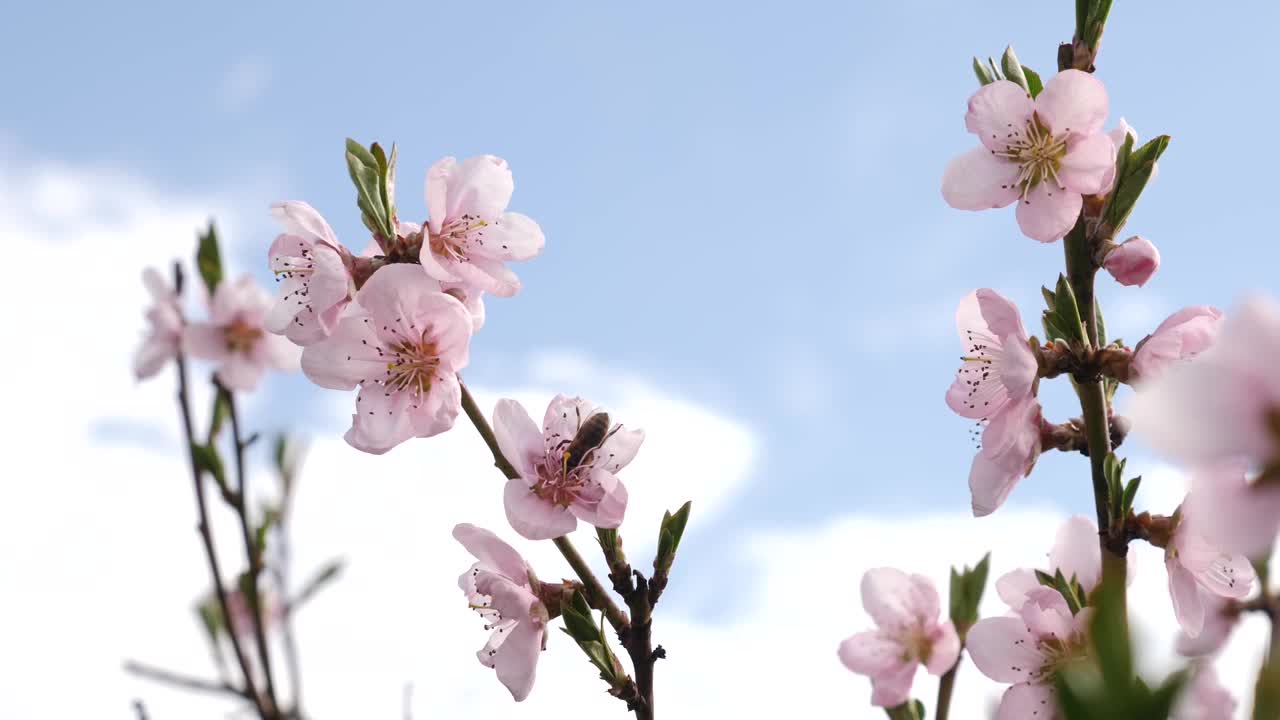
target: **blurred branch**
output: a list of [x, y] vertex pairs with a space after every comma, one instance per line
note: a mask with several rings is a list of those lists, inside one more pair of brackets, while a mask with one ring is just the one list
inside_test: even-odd
[[[223, 618], [229, 618], [227, 595], [208, 522], [208, 512], [202, 473], [196, 457], [196, 449], [188, 392], [188, 377], [185, 356], [180, 352], [176, 357], [179, 385], [177, 397], [187, 445], [198, 511], [198, 530], [201, 537], [220, 610]], [[269, 717], [255, 686], [252, 674], [236, 634], [229, 631], [230, 641], [244, 680], [245, 691], [241, 694], [250, 699], [261, 717]]]
[[[226, 682], [208, 680], [178, 673], [130, 660], [124, 663], [125, 672], [150, 680], [179, 688], [214, 694], [233, 695], [253, 701], [253, 697], [250, 692], [236, 687]], [[135, 701], [135, 708], [140, 719], [146, 718], [145, 709], [140, 701]]]
[[231, 426], [235, 460], [236, 486], [233, 491], [237, 501], [235, 508], [240, 524], [248, 562], [247, 582], [249, 599], [252, 603], [251, 621], [266, 684], [266, 693], [271, 717], [279, 717], [279, 708], [270, 661], [270, 649], [266, 639], [262, 614], [262, 598], [259, 588], [258, 580], [262, 567], [262, 554], [252, 530], [247, 508], [247, 476], [244, 457], [247, 444], [242, 439], [239, 417], [234, 394], [215, 380], [216, 391], [224, 397]]

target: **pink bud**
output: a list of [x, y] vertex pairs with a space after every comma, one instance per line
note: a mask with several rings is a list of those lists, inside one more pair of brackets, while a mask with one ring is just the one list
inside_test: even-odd
[[1159, 252], [1153, 243], [1140, 236], [1133, 236], [1109, 252], [1106, 256], [1103, 265], [1119, 284], [1129, 286], [1142, 286], [1155, 274], [1160, 262]]

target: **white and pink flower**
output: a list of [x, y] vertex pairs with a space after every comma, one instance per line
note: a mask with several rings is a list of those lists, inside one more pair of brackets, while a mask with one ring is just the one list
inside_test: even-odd
[[[1094, 521], [1086, 517], [1078, 515], [1070, 518], [1059, 528], [1055, 536], [1055, 541], [1048, 555], [1048, 573], [1053, 574], [1060, 571], [1067, 580], [1075, 579], [1086, 593], [1090, 593], [1099, 583], [1101, 576], [1101, 552], [1097, 527]], [[1019, 610], [1031, 593], [1042, 587], [1033, 569], [1019, 568], [1005, 574], [996, 581], [996, 589], [1001, 599], [1015, 611]]]
[[546, 632], [551, 616], [537, 594], [538, 582], [532, 570], [516, 550], [489, 531], [469, 524], [458, 524], [452, 534], [477, 560], [458, 580], [471, 608], [486, 621], [485, 629], [492, 631], [489, 640], [476, 655], [485, 667], [494, 669], [499, 680], [509, 690], [516, 701], [522, 701], [528, 696], [534, 683], [537, 662], [546, 645]]
[[1262, 558], [1270, 552], [1280, 526], [1280, 485], [1272, 477], [1249, 482], [1243, 462], [1226, 462], [1199, 468], [1192, 475], [1191, 490], [1183, 504], [1184, 510], [1195, 514], [1198, 531], [1212, 544], [1226, 552], [1242, 554], [1249, 557]]
[[885, 567], [870, 570], [861, 578], [862, 605], [877, 625], [877, 629], [856, 634], [841, 643], [838, 654], [843, 664], [854, 673], [870, 676], [873, 689], [872, 704], [881, 707], [892, 707], [907, 702], [917, 667], [922, 665], [932, 674], [940, 676], [956, 664], [960, 649], [959, 638], [950, 620], [939, 620], [941, 608], [937, 590], [928, 578], [917, 574], [909, 575], [897, 569]]
[[[437, 283], [442, 291], [454, 296], [471, 312], [473, 332], [477, 332], [483, 327], [486, 317], [486, 312], [483, 300], [483, 290], [476, 286], [463, 282], [438, 282], [433, 278], [429, 278], [428, 283]], [[421, 232], [421, 225], [416, 223], [401, 221], [398, 226], [400, 235], [406, 237], [416, 235]], [[363, 255], [371, 257], [376, 254], [378, 249], [376, 243], [372, 243]]]
[[1119, 284], [1127, 286], [1144, 286], [1156, 272], [1160, 263], [1160, 254], [1155, 245], [1142, 236], [1133, 236], [1111, 249], [1104, 258], [1103, 266]]
[[1232, 601], [1214, 594], [1204, 594], [1205, 608], [1203, 625], [1198, 635], [1193, 637], [1184, 630], [1180, 630], [1175, 644], [1176, 652], [1187, 657], [1200, 657], [1214, 654], [1223, 646], [1231, 633], [1239, 623], [1240, 613]]
[[1060, 593], [1048, 587], [1040, 587], [1029, 592], [1016, 615], [983, 619], [976, 623], [967, 634], [966, 645], [974, 663], [983, 674], [997, 682], [1012, 684], [1003, 696], [995, 720], [1053, 720], [1058, 717], [1055, 684], [1058, 673], [1068, 664], [1086, 653], [1089, 608], [1074, 615]]
[[313, 207], [302, 201], [289, 201], [272, 205], [272, 214], [286, 230], [275, 238], [268, 252], [269, 263], [279, 285], [278, 297], [265, 318], [265, 326], [271, 332], [284, 335], [297, 344], [303, 346], [313, 344], [331, 333], [355, 291], [348, 267], [350, 252], [338, 242], [330, 226]]
[[502, 297], [514, 296], [520, 289], [520, 279], [503, 263], [532, 259], [542, 250], [545, 240], [540, 227], [526, 215], [505, 211], [514, 189], [512, 174], [506, 162], [492, 155], [483, 155], [461, 161], [448, 157], [439, 160], [428, 170], [425, 194], [429, 216], [419, 261], [429, 276], [443, 283], [463, 283]]
[[304, 349], [301, 366], [308, 378], [322, 387], [341, 390], [360, 388], [350, 430], [344, 436], [349, 444], [365, 452], [381, 454], [412, 437], [429, 437], [451, 428], [461, 407], [461, 389], [456, 375], [468, 362], [472, 324], [470, 312], [453, 296], [446, 293], [412, 264], [393, 264], [378, 269], [356, 295], [355, 302], [328, 337]]
[[1116, 146], [1102, 130], [1110, 106], [1104, 85], [1091, 74], [1069, 68], [1050, 78], [1036, 99], [1012, 81], [1000, 80], [984, 86], [969, 99], [965, 128], [978, 136], [982, 146], [954, 159], [943, 174], [942, 191], [947, 204], [959, 209], [976, 210], [1005, 207], [1017, 201], [1017, 221], [1024, 234], [1043, 243], [1061, 239], [1076, 222], [1083, 204], [1082, 196], [1102, 192], [1114, 170]]
[[973, 514], [977, 517], [988, 515], [1001, 506], [1021, 478], [1029, 475], [1041, 453], [1041, 435], [1044, 422], [1040, 405], [1034, 395], [1007, 404], [1001, 412], [990, 418], [981, 437], [981, 447], [972, 464], [969, 480]]
[[[615, 474], [634, 459], [644, 439], [644, 432], [608, 424], [608, 415], [588, 423], [599, 411], [585, 399], [557, 395], [547, 407], [541, 432], [519, 402], [506, 399], [498, 401], [493, 414], [493, 427], [500, 449], [520, 476], [508, 481], [504, 495], [506, 514], [513, 528], [527, 539], [538, 540], [560, 537], [574, 530], [579, 519], [600, 528], [617, 528], [623, 520], [627, 502], [627, 491]], [[585, 437], [584, 424], [599, 431], [594, 437]]]
[[1191, 681], [1179, 698], [1170, 716], [1170, 720], [1233, 720], [1238, 703], [1219, 680], [1212, 666], [1201, 663], [1195, 670]]
[[218, 365], [215, 375], [219, 382], [229, 390], [252, 391], [257, 387], [266, 369], [296, 370], [298, 366], [298, 349], [285, 338], [267, 333], [264, 326], [265, 317], [272, 302], [269, 294], [257, 285], [251, 276], [245, 275], [234, 281], [225, 280], [218, 284], [210, 303], [209, 322], [188, 323], [183, 333], [183, 349], [191, 356], [210, 360]]
[[143, 273], [143, 282], [152, 299], [152, 304], [145, 313], [149, 326], [147, 334], [135, 355], [133, 366], [135, 377], [140, 380], [154, 376], [171, 360], [177, 356], [181, 349], [184, 321], [178, 297], [174, 289], [167, 284], [159, 272], [152, 268], [146, 268]]
[[1165, 562], [1168, 573], [1170, 594], [1176, 617], [1184, 633], [1193, 639], [1199, 636], [1205, 624], [1206, 606], [1212, 606], [1205, 596], [1214, 595], [1223, 598], [1239, 600], [1247, 597], [1252, 590], [1256, 574], [1249, 560], [1243, 555], [1226, 553], [1209, 543], [1200, 532], [1198, 525], [1200, 508], [1184, 504], [1165, 550]]
[[[1280, 434], [1276, 429], [1276, 419], [1280, 417], [1280, 374], [1274, 358], [1280, 357], [1280, 306], [1268, 299], [1254, 298], [1242, 304], [1235, 313], [1225, 318], [1212, 346], [1191, 362], [1169, 367], [1153, 381], [1141, 384], [1130, 413], [1134, 427], [1152, 446], [1190, 467], [1203, 467], [1242, 459], [1248, 467], [1264, 467], [1280, 458]], [[1159, 330], [1147, 344], [1155, 343]], [[1179, 348], [1187, 341], [1179, 339]]]
[[1220, 328], [1222, 312], [1212, 306], [1189, 306], [1178, 311], [1166, 319], [1149, 335], [1138, 344], [1132, 357], [1131, 370], [1139, 381], [1153, 378], [1174, 363], [1193, 359], [1213, 345]]
[[994, 290], [983, 288], [966, 295], [958, 307], [956, 317], [957, 329], [964, 348], [963, 363], [946, 395], [947, 405], [961, 416], [974, 419], [988, 419], [1001, 411], [1008, 405], [1033, 396], [1038, 372], [1037, 361], [1030, 348], [1028, 335], [1023, 325], [1016, 305]]

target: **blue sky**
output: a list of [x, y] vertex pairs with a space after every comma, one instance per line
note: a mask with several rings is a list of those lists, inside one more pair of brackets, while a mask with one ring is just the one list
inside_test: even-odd
[[[562, 348], [581, 352], [749, 425], [763, 442], [751, 483], [693, 551], [708, 560], [742, 528], [796, 527], [848, 511], [950, 510], [967, 507], [968, 427], [941, 402], [960, 349], [950, 329], [955, 302], [973, 287], [992, 286], [1019, 300], [1033, 327], [1040, 285], [1051, 283], [1061, 267], [1061, 246], [1042, 246], [1019, 235], [1010, 212], [966, 213], [946, 208], [937, 189], [944, 163], [973, 144], [963, 128], [964, 103], [975, 87], [968, 59], [1014, 44], [1023, 62], [1049, 76], [1057, 43], [1071, 34], [1071, 2], [1051, 3], [790, 3], [786, 9], [741, 3], [389, 3], [359, 11], [332, 3], [199, 5], [143, 2], [115, 5], [28, 3], [9, 8], [0, 46], [1, 137], [22, 156], [125, 170], [182, 193], [246, 186], [260, 192], [261, 222], [243, 228], [269, 242], [268, 202], [296, 198], [315, 204], [353, 248], [365, 243], [340, 150], [345, 136], [400, 144], [399, 206], [404, 219], [422, 219], [422, 172], [439, 155], [499, 154], [510, 161], [518, 184], [512, 207], [537, 219], [549, 237], [545, 254], [519, 269], [526, 288], [515, 300], [490, 300], [488, 325], [474, 340], [471, 381], [495, 386], [520, 379], [528, 352]], [[1181, 304], [1229, 304], [1246, 288], [1272, 289], [1280, 250], [1268, 234], [1277, 146], [1266, 141], [1274, 103], [1264, 86], [1280, 6], [1240, 3], [1234, 12], [1117, 2], [1099, 64], [1112, 101], [1111, 126], [1122, 114], [1144, 137], [1169, 132], [1174, 141], [1128, 229], [1156, 242], [1166, 263], [1146, 290], [1124, 289], [1104, 278], [1100, 296], [1131, 342]], [[1014, 494], [1015, 503], [1046, 501], [1087, 513], [1092, 503], [1082, 461], [1052, 456]], [[280, 399], [305, 409], [315, 393], [304, 381], [287, 381]], [[1049, 416], [1062, 421], [1076, 410], [1060, 387], [1047, 395]], [[342, 417], [307, 420], [313, 432], [336, 432]], [[262, 271], [263, 253], [234, 258], [239, 267]], [[190, 238], [176, 236], [172, 254], [186, 255]]]

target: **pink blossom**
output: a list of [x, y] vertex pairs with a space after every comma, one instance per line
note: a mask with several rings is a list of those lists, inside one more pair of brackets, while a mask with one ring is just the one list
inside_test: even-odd
[[[467, 309], [471, 313], [473, 332], [477, 332], [483, 327], [486, 317], [485, 307], [482, 299], [483, 291], [479, 288], [464, 282], [438, 282], [440, 289], [458, 299]], [[416, 223], [401, 221], [399, 225], [399, 232], [401, 236], [410, 236], [417, 235], [421, 230], [421, 226]], [[371, 241], [370, 245], [362, 255], [372, 257], [380, 252], [376, 242]], [[433, 278], [430, 282], [436, 282]]]
[[939, 621], [940, 609], [939, 596], [933, 583], [921, 574], [908, 575], [898, 569], [885, 567], [870, 570], [861, 578], [862, 605], [877, 625], [877, 629], [856, 634], [841, 643], [838, 653], [843, 664], [853, 672], [869, 676], [873, 687], [872, 705], [890, 707], [907, 702], [917, 666], [924, 665], [930, 674], [941, 675], [954, 665], [959, 655], [960, 641], [950, 620]]
[[1053, 242], [1064, 236], [1076, 222], [1083, 204], [1082, 196], [1100, 192], [1115, 163], [1116, 146], [1101, 130], [1108, 112], [1107, 92], [1100, 81], [1090, 74], [1074, 69], [1058, 73], [1046, 83], [1042, 92], [1034, 99], [1016, 83], [1002, 80], [983, 86], [969, 99], [965, 128], [978, 136], [982, 146], [954, 159], [946, 168], [941, 188], [946, 202], [957, 209], [976, 210], [1004, 207], [1018, 200], [1016, 218], [1023, 234], [1042, 242]]
[[1207, 595], [1239, 600], [1251, 593], [1256, 574], [1248, 559], [1242, 555], [1225, 553], [1205, 540], [1199, 529], [1199, 508], [1184, 504], [1166, 549], [1165, 562], [1169, 578], [1169, 589], [1176, 617], [1186, 635], [1193, 639], [1199, 636], [1205, 623]]
[[644, 438], [643, 430], [628, 430], [617, 424], [610, 426], [608, 416], [583, 399], [557, 395], [547, 407], [541, 432], [519, 402], [506, 399], [498, 401], [493, 414], [494, 431], [503, 454], [519, 473], [519, 477], [508, 481], [504, 495], [506, 514], [513, 528], [527, 539], [538, 540], [560, 537], [574, 530], [579, 519], [601, 528], [617, 528], [623, 520], [628, 497], [626, 489], [615, 474], [635, 457]]
[[[228, 626], [240, 638], [252, 637], [255, 633], [252, 609], [248, 597], [239, 587], [230, 590], [227, 594]], [[263, 605], [260, 611], [260, 619], [263, 624], [264, 633], [269, 631], [282, 619], [285, 610], [274, 592], [260, 590]]]
[[338, 242], [331, 228], [319, 213], [306, 202], [290, 201], [272, 205], [272, 214], [286, 229], [276, 237], [268, 252], [270, 266], [279, 284], [278, 298], [266, 316], [265, 325], [270, 332], [284, 335], [298, 345], [307, 346], [327, 336], [332, 332], [355, 290], [348, 268], [350, 252]]
[[967, 418], [980, 419], [990, 418], [1011, 403], [1030, 397], [1033, 393], [1038, 372], [1036, 359], [1029, 346], [1029, 339], [1015, 304], [994, 290], [983, 288], [970, 293], [962, 300], [956, 314], [957, 329], [964, 347], [963, 363], [947, 393], [947, 404], [955, 412]]
[[1170, 720], [1233, 720], [1238, 703], [1220, 682], [1212, 666], [1202, 663], [1196, 669], [1189, 685], [1182, 693], [1170, 716]]
[[429, 276], [442, 282], [464, 283], [502, 297], [510, 297], [520, 290], [520, 281], [503, 262], [528, 260], [537, 255], [544, 245], [544, 236], [537, 224], [525, 215], [506, 211], [514, 186], [511, 172], [504, 160], [491, 155], [471, 157], [461, 162], [449, 156], [438, 161], [427, 171], [426, 200], [429, 216], [420, 261]]
[[[1060, 571], [1067, 580], [1075, 578], [1086, 594], [1091, 593], [1097, 586], [1101, 578], [1101, 553], [1098, 530], [1094, 521], [1082, 515], [1070, 517], [1058, 530], [1053, 545], [1048, 555], [1048, 573], [1054, 574]], [[1007, 573], [996, 581], [996, 589], [1001, 599], [1015, 611], [1021, 608], [1029, 594], [1042, 586], [1033, 569], [1020, 568]], [[1126, 580], [1130, 584], [1134, 577], [1136, 553], [1129, 553]]]
[[1280, 526], [1280, 486], [1271, 479], [1248, 482], [1243, 464], [1238, 462], [1226, 462], [1197, 469], [1192, 476], [1191, 491], [1183, 505], [1184, 510], [1194, 513], [1197, 519], [1197, 529], [1209, 542], [1227, 552], [1242, 554], [1249, 557], [1264, 557], [1269, 553]]
[[1160, 264], [1160, 255], [1155, 245], [1141, 236], [1133, 236], [1114, 248], [1105, 255], [1103, 266], [1119, 284], [1127, 286], [1143, 286], [1154, 275]]
[[[1280, 374], [1275, 359], [1280, 356], [1280, 306], [1269, 300], [1254, 298], [1242, 304], [1236, 312], [1224, 319], [1213, 345], [1193, 362], [1177, 364], [1140, 386], [1131, 411], [1134, 428], [1155, 448], [1191, 467], [1210, 466], [1222, 461], [1244, 460], [1249, 467], [1262, 467], [1280, 458], [1275, 419], [1280, 411]], [[1178, 348], [1186, 341], [1178, 339]], [[1155, 334], [1148, 344], [1155, 343]]]
[[1007, 404], [1001, 412], [990, 418], [981, 438], [981, 449], [974, 459], [969, 479], [974, 517], [987, 516], [1002, 505], [1019, 479], [1029, 475], [1041, 451], [1041, 430], [1043, 423], [1040, 405], [1033, 395]]
[[975, 665], [988, 677], [997, 682], [1012, 684], [1003, 696], [995, 718], [999, 720], [1052, 720], [1058, 717], [1055, 684], [1057, 674], [1066, 665], [1086, 652], [1087, 639], [1086, 634], [1090, 610], [1086, 609], [1073, 616], [1064, 598], [1054, 589], [1043, 587], [1030, 591], [1017, 615], [982, 619], [968, 633], [966, 644]]
[[1230, 634], [1239, 623], [1240, 613], [1232, 607], [1232, 601], [1214, 594], [1204, 594], [1205, 603], [1204, 622], [1198, 635], [1193, 637], [1181, 629], [1175, 645], [1178, 654], [1189, 657], [1198, 657], [1214, 654], [1221, 648]]
[[1190, 306], [1176, 312], [1161, 323], [1154, 332], [1142, 340], [1136, 348], [1131, 361], [1131, 369], [1139, 379], [1151, 379], [1170, 365], [1177, 362], [1192, 359], [1211, 347], [1218, 333], [1222, 314], [1218, 309], [1208, 306]]
[[180, 352], [183, 329], [183, 317], [176, 292], [166, 283], [160, 273], [151, 267], [143, 271], [143, 282], [152, 298], [152, 305], [147, 310], [145, 316], [149, 325], [148, 333], [134, 357], [134, 375], [140, 380], [154, 376]]
[[264, 319], [272, 301], [269, 295], [247, 274], [235, 281], [225, 280], [218, 284], [210, 303], [210, 321], [188, 324], [183, 335], [184, 351], [191, 355], [217, 363], [216, 377], [228, 390], [251, 391], [256, 388], [266, 368], [270, 367], [283, 370], [296, 370], [298, 363], [298, 349], [284, 338], [269, 334], [264, 329]]
[[355, 302], [328, 338], [307, 347], [302, 354], [302, 371], [319, 386], [346, 391], [360, 386], [351, 428], [344, 436], [349, 444], [363, 451], [379, 455], [412, 437], [429, 437], [451, 428], [461, 407], [461, 390], [455, 373], [467, 365], [472, 317], [458, 299], [444, 292], [413, 265], [397, 263], [379, 268], [356, 295]]
[[494, 669], [499, 680], [509, 690], [516, 701], [525, 700], [534, 684], [537, 661], [546, 644], [546, 631], [550, 618], [549, 612], [537, 594], [538, 582], [532, 570], [514, 549], [489, 531], [469, 524], [458, 524], [452, 534], [478, 561], [459, 577], [459, 585], [466, 595], [469, 605], [486, 620], [485, 630], [493, 630], [489, 640], [476, 656], [484, 666]]

